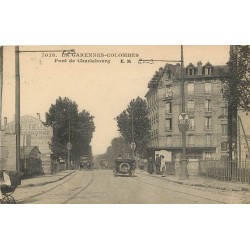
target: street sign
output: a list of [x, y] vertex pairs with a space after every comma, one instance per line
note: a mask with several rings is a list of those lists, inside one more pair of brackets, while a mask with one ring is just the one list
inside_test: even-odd
[[185, 132], [188, 131], [189, 127], [190, 120], [187, 114], [185, 113], [181, 113], [178, 118], [178, 126], [181, 132]]
[[136, 148], [136, 143], [134, 142], [133, 141], [130, 145], [132, 150], [134, 151]]
[[73, 143], [69, 142], [67, 144], [67, 150], [70, 151], [72, 150], [72, 144]]

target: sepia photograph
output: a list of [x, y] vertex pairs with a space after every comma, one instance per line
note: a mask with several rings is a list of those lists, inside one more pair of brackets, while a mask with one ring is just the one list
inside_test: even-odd
[[0, 43], [0, 222], [1, 248], [32, 249], [114, 250], [141, 249], [145, 250], [214, 249], [245, 249], [248, 244], [249, 207], [250, 201], [250, 179], [249, 64], [250, 54], [248, 30], [249, 10], [247, 3], [240, 0], [234, 3], [211, 1], [204, 4], [198, 1], [108, 1], [35, 1], [3, 1], [0, 19], [1, 30]]
[[1, 131], [0, 150], [0, 200], [2, 204], [250, 204], [250, 118], [249, 114], [250, 88], [250, 47], [246, 45], [90, 45], [27, 46], [0, 46], [0, 125]]

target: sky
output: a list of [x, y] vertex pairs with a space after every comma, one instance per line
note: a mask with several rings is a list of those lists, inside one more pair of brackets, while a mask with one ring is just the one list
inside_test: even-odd
[[[20, 51], [45, 51], [60, 50], [54, 54], [51, 52], [24, 52], [20, 53], [21, 110], [21, 116], [27, 114], [35, 116], [39, 112], [42, 120], [45, 120], [45, 113], [58, 97], [67, 97], [75, 101], [78, 105], [79, 112], [84, 109], [88, 111], [93, 115], [96, 128], [92, 141], [93, 154], [100, 154], [105, 152], [111, 141], [115, 137], [120, 136], [114, 118], [124, 110], [132, 99], [138, 96], [143, 98], [147, 92], [147, 85], [156, 71], [166, 63], [160, 62], [139, 64], [138, 59], [171, 60], [180, 60], [180, 46], [119, 46], [20, 46]], [[3, 96], [2, 117], [7, 117], [9, 123], [14, 119], [15, 109], [15, 49], [12, 45], [4, 47], [3, 86]], [[229, 45], [221, 46], [189, 46], [184, 46], [184, 64], [185, 66], [192, 62], [195, 66], [199, 60], [204, 64], [209, 61], [213, 65], [223, 65], [228, 61], [229, 55]], [[62, 51], [68, 49], [74, 49], [80, 57], [62, 57]], [[95, 60], [110, 60], [110, 63], [86, 63], [81, 61], [90, 59]], [[101, 53], [105, 55], [104, 57], [90, 57], [90, 53]], [[122, 59], [124, 63], [120, 63]]]

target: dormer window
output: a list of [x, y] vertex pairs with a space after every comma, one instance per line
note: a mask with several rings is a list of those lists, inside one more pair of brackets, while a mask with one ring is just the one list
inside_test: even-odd
[[211, 67], [207, 67], [206, 69], [205, 67], [205, 75], [211, 75], [212, 70]]
[[166, 89], [166, 97], [172, 97], [173, 94], [171, 86], [167, 86]]
[[206, 75], [211, 75], [212, 73], [212, 66], [208, 61], [204, 67], [203, 73]]
[[195, 75], [196, 71], [196, 70], [193, 64], [191, 63], [187, 66], [186, 71], [186, 75]]

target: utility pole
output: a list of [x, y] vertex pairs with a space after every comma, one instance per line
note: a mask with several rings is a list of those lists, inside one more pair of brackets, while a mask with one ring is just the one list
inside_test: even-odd
[[[132, 142], [134, 145], [134, 108], [132, 105]], [[132, 159], [134, 159], [134, 147], [132, 144]]]
[[[186, 149], [186, 129], [182, 129], [182, 153], [180, 165], [181, 166], [180, 177], [181, 180], [189, 179], [189, 177], [187, 169]], [[185, 114], [185, 97], [184, 78], [184, 62], [183, 49], [183, 45], [181, 45], [181, 91], [182, 101], [181, 108], [182, 114]], [[188, 130], [188, 127], [187, 128]]]
[[[70, 135], [71, 129], [70, 114], [70, 108], [69, 111], [69, 131], [68, 144], [71, 145], [71, 136]], [[70, 150], [71, 150], [69, 146], [68, 148], [68, 169], [70, 169]]]
[[19, 53], [19, 46], [15, 46], [15, 84], [16, 82], [15, 91], [15, 125], [16, 143], [16, 170], [19, 171], [20, 171], [20, 76]]
[[24, 53], [51, 52], [60, 52], [68, 54], [74, 54], [75, 52], [73, 49], [69, 50], [51, 50], [31, 51], [19, 51], [19, 46], [15, 46], [15, 124], [16, 144], [16, 170], [18, 171], [22, 170], [20, 168], [20, 72], [19, 55], [20, 53]]
[[1, 131], [2, 121], [2, 100], [3, 84], [3, 46], [0, 46], [0, 129]]
[[237, 46], [235, 45], [231, 45], [230, 47], [230, 51], [231, 71], [232, 69], [231, 76], [232, 76], [230, 80], [229, 81], [229, 89], [230, 99], [228, 105], [228, 136], [229, 156], [230, 170], [231, 174], [231, 178], [233, 178], [233, 167], [234, 165], [237, 169], [237, 165], [232, 162], [237, 160], [237, 116], [238, 118], [237, 109], [238, 108], [237, 103], [238, 90], [237, 85]]

